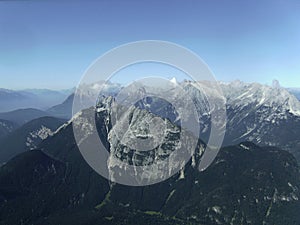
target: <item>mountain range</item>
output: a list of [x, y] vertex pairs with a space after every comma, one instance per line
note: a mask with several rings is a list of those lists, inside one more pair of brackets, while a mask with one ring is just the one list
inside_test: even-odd
[[[300, 159], [300, 140], [298, 136], [300, 126], [300, 103], [290, 90], [283, 89], [276, 81], [272, 87], [255, 83], [249, 84], [237, 81], [232, 83], [219, 83], [226, 101], [227, 125], [223, 147], [211, 165], [204, 171], [199, 171], [199, 164], [203, 155], [210, 132], [211, 109], [206, 95], [215, 95], [207, 83], [178, 82], [172, 80], [188, 93], [196, 107], [201, 127], [196, 150], [186, 165], [168, 179], [157, 184], [137, 187], [123, 185], [107, 180], [95, 172], [86, 162], [80, 153], [73, 134], [74, 127], [79, 129], [84, 134], [79, 142], [84, 144], [93, 133], [97, 132], [104, 145], [115, 159], [106, 161], [109, 173], [114, 174], [119, 165], [116, 160], [132, 165], [146, 165], [157, 160], [162, 160], [171, 153], [175, 146], [183, 143], [175, 138], [184, 131], [178, 127], [178, 115], [173, 107], [150, 96], [130, 108], [129, 125], [123, 132], [123, 140], [119, 141], [111, 119], [112, 107], [117, 91], [121, 89], [120, 85], [107, 86], [107, 91], [94, 108], [90, 108], [82, 111], [68, 121], [50, 117], [30, 118], [19, 110], [17, 114], [7, 113], [3, 118], [3, 136], [0, 140], [0, 153], [5, 150], [4, 146], [10, 146], [12, 153], [0, 168], [0, 224], [109, 224], [234, 224], [290, 224], [300, 224], [298, 213], [300, 209], [300, 177], [298, 163]], [[161, 145], [149, 152], [141, 153], [125, 146], [124, 143], [130, 144], [134, 133], [140, 138], [148, 136], [144, 119], [153, 121], [158, 117], [169, 127], [164, 140]], [[48, 110], [45, 115], [70, 115], [74, 95], [70, 95], [66, 101]], [[95, 115], [97, 128], [93, 130], [89, 115]], [[95, 93], [88, 93], [86, 97], [90, 98]], [[13, 140], [20, 140], [17, 145]]]
[[[286, 89], [281, 87], [275, 80], [273, 86], [264, 85], [256, 83], [249, 84], [238, 81], [230, 83], [219, 83], [224, 95], [226, 101], [227, 121], [227, 127], [223, 146], [239, 143], [245, 141], [249, 141], [261, 145], [268, 145], [278, 147], [291, 152], [299, 159], [300, 153], [294, 151], [294, 147], [298, 148], [300, 145], [298, 136], [300, 124], [300, 104], [295, 95], [291, 94], [291, 89]], [[0, 113], [0, 119], [13, 123], [15, 127], [20, 126], [31, 120], [45, 116], [49, 116], [66, 119], [70, 119], [72, 115], [72, 107], [74, 94], [70, 94], [63, 102], [44, 111], [35, 109], [23, 109], [5, 113]], [[174, 82], [184, 89], [192, 98], [200, 116], [201, 133], [200, 136], [207, 143], [210, 132], [210, 109], [205, 94], [214, 95], [214, 93], [203, 93], [203, 91], [199, 91], [199, 87], [195, 87], [192, 82], [183, 82], [179, 83], [173, 78]], [[98, 94], [97, 90], [104, 82], [88, 85], [80, 89], [82, 98], [89, 99], [93, 96]], [[120, 84], [107, 83], [102, 90], [102, 94], [115, 96], [122, 88]], [[204, 82], [201, 86], [202, 90], [210, 90]], [[0, 127], [7, 134], [4, 122]]]
[[[300, 224], [298, 213], [300, 205], [299, 197], [300, 177], [298, 164], [293, 156], [287, 152], [274, 147], [261, 147], [249, 142], [244, 142], [234, 146], [230, 146], [222, 149], [213, 163], [207, 170], [200, 172], [198, 167], [205, 144], [200, 142], [192, 158], [185, 167], [164, 182], [148, 186], [134, 187], [122, 185], [110, 182], [96, 173], [84, 160], [77, 147], [73, 134], [73, 122], [79, 125], [82, 120], [86, 126], [81, 126], [82, 130], [89, 135], [86, 117], [92, 109], [84, 111], [62, 126], [52, 135], [39, 144], [36, 150], [28, 151], [12, 159], [0, 169], [0, 216], [2, 224], [112, 224], [230, 224]], [[106, 122], [108, 114], [101, 110], [97, 115], [97, 124], [100, 137], [107, 143], [114, 144], [113, 140], [108, 138], [109, 134], [112, 130]], [[126, 154], [121, 145], [115, 145], [115, 150], [119, 149], [119, 153]], [[131, 120], [138, 126], [144, 123], [140, 120]], [[137, 109], [136, 113], [144, 113], [143, 109]], [[124, 158], [119, 160], [128, 160], [128, 156]], [[131, 154], [132, 159], [136, 158]]]
[[1, 88], [0, 91], [0, 106], [1, 104], [0, 112], [6, 112], [15, 110], [23, 108], [35, 108], [43, 110], [47, 109], [64, 101], [75, 89], [66, 90], [62, 90], [58, 91], [46, 89], [37, 89], [15, 90], [10, 90]]

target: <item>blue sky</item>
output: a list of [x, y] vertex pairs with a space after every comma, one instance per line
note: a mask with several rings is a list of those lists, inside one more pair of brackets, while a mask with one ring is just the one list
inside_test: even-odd
[[96, 58], [112, 48], [125, 43], [139, 40], [150, 39], [170, 41], [185, 46], [199, 55], [209, 66], [218, 80], [229, 81], [238, 79], [248, 82], [258, 82], [271, 84], [273, 79], [278, 79], [284, 87], [300, 87], [300, 1], [283, 0], [219, 1], [214, 0], [160, 1], [124, 1], [108, 0], [101, 1], [0, 1], [0, 87], [16, 89], [29, 88], [69, 88], [76, 85], [87, 68]]

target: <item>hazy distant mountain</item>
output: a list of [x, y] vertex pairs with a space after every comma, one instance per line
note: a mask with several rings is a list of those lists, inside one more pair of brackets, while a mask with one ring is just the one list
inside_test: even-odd
[[26, 109], [20, 109], [9, 112], [6, 112], [0, 113], [0, 119], [7, 120], [11, 121], [19, 125], [19, 126], [24, 124], [34, 119], [46, 116], [49, 116], [50, 114], [44, 111], [36, 109], [30, 108]]
[[14, 110], [22, 108], [31, 108], [46, 109], [52, 106], [60, 103], [64, 101], [69, 94], [72, 93], [73, 89], [60, 91], [57, 91], [45, 89], [31, 89], [16, 91], [14, 90], [0, 89], [0, 106], [1, 104], [0, 112], [5, 112]]
[[[101, 88], [101, 94], [110, 95], [114, 95], [120, 91], [122, 87], [120, 84], [116, 83], [109, 83], [111, 82], [104, 83], [104, 81], [99, 81], [99, 82], [92, 84], [86, 84], [77, 89], [78, 92], [77, 95], [81, 96], [85, 101], [94, 100], [94, 97], [99, 95], [100, 93], [97, 91]], [[66, 99], [65, 101], [48, 109], [47, 112], [56, 117], [71, 119], [72, 115], [72, 109], [74, 97], [74, 90]]]
[[73, 88], [71, 89], [59, 90], [41, 89], [28, 89], [22, 90], [31, 93], [37, 96], [41, 103], [41, 104], [44, 103], [44, 105], [48, 108], [51, 106], [58, 104], [62, 102], [66, 99], [66, 97], [73, 93], [75, 89]]
[[14, 156], [25, 151], [35, 149], [41, 141], [52, 135], [55, 130], [65, 122], [65, 120], [51, 117], [43, 117], [41, 118], [35, 119], [25, 124], [19, 128], [9, 134], [0, 141], [0, 164], [6, 162]]
[[74, 96], [74, 94], [71, 94], [65, 101], [60, 104], [59, 104], [48, 109], [47, 112], [54, 116], [61, 118], [71, 119], [72, 115], [72, 108]]
[[0, 112], [4, 112], [13, 110], [19, 108], [27, 107], [28, 104], [35, 104], [34, 101], [35, 95], [25, 92], [14, 91], [5, 89], [0, 89], [0, 103], [1, 105]]
[[292, 94], [296, 96], [298, 99], [299, 101], [300, 99], [300, 88], [288, 88], [287, 90]]
[[[75, 143], [73, 134], [72, 123], [83, 122], [80, 127], [88, 135], [92, 134], [87, 130], [89, 121], [84, 118], [90, 111], [84, 111], [66, 125], [62, 127], [52, 136], [43, 141], [39, 146], [46, 154], [41, 151], [31, 151], [17, 156], [0, 169], [0, 221], [4, 224], [17, 224], [21, 221], [26, 221], [30, 224], [117, 224], [213, 224], [232, 224], [236, 225], [245, 224], [300, 224], [298, 213], [300, 209], [300, 179], [299, 168], [293, 156], [276, 148], [260, 147], [248, 142], [222, 149], [212, 165], [203, 172], [199, 172], [198, 167], [201, 152], [205, 146], [203, 143], [198, 147], [193, 158], [180, 172], [164, 182], [150, 186], [138, 187], [123, 186], [109, 182], [94, 172], [83, 159]], [[110, 132], [109, 124], [106, 123], [108, 114], [103, 110], [98, 113], [97, 122], [99, 129]], [[108, 133], [99, 133], [103, 139], [108, 138]], [[132, 123], [142, 124], [141, 120], [132, 120]]]

